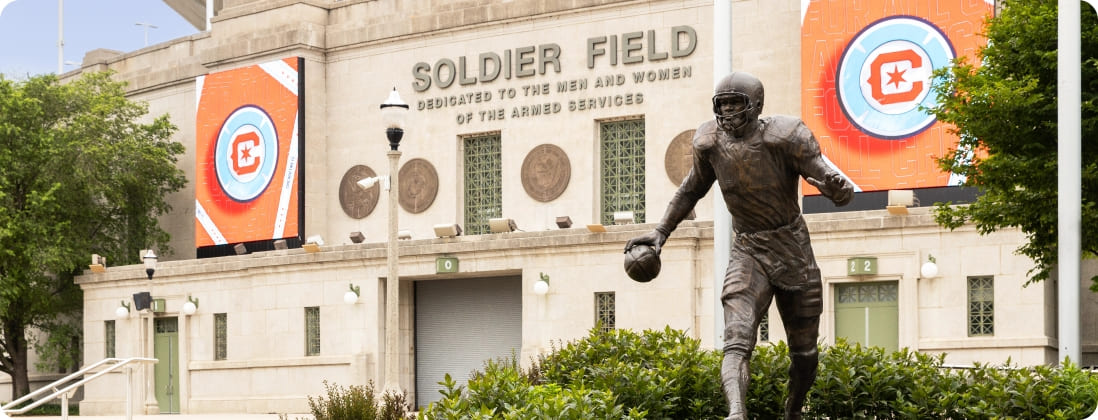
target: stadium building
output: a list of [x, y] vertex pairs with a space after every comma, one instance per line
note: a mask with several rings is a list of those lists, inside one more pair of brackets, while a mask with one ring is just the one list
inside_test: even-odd
[[[124, 413], [126, 381], [135, 384], [135, 411], [150, 413], [294, 413], [307, 411], [306, 397], [323, 394], [323, 384], [399, 384], [419, 406], [435, 400], [444, 373], [461, 378], [488, 358], [515, 356], [522, 361], [595, 328], [677, 328], [719, 348], [720, 321], [713, 251], [731, 236], [711, 192], [664, 246], [661, 275], [649, 283], [634, 283], [621, 268], [625, 241], [652, 229], [688, 170], [693, 130], [712, 116], [716, 37], [729, 28], [715, 23], [711, 1], [542, 0], [468, 1], [362, 0], [165, 0], [204, 32], [127, 53], [99, 50], [86, 55], [81, 69], [64, 76], [109, 69], [128, 84], [131, 99], [148, 102], [152, 116], [169, 113], [187, 150], [180, 163], [190, 183], [169, 199], [175, 208], [161, 222], [172, 235], [172, 254], [163, 253], [150, 280], [141, 265], [109, 267], [77, 278], [84, 291], [84, 363], [90, 364], [108, 357], [156, 357], [159, 364], [89, 383], [80, 406], [83, 415]], [[805, 183], [803, 206], [825, 285], [820, 338], [946, 354], [947, 364], [1015, 362], [1024, 365], [1057, 363], [1056, 282], [1024, 286], [1032, 262], [1014, 252], [1027, 238], [1019, 230], [980, 235], [973, 225], [947, 231], [935, 224], [929, 206], [937, 201], [970, 202], [976, 195], [933, 161], [957, 143], [949, 129], [918, 109], [933, 102], [928, 73], [955, 57], [974, 57], [992, 2], [747, 0], [731, 2], [732, 68], [757, 74], [767, 89], [764, 113], [800, 116], [814, 132], [826, 158], [859, 188], [852, 205], [836, 209]], [[395, 173], [379, 105], [395, 90], [410, 107]], [[1098, 364], [1098, 325], [1083, 324], [1083, 364]], [[762, 342], [783, 340], [784, 331], [773, 307], [758, 337]], [[1084, 320], [1098, 318], [1098, 301], [1081, 282]], [[365, 189], [357, 181], [390, 175], [399, 197], [392, 201], [384, 181]], [[388, 266], [390, 232], [398, 234], [397, 274]]]

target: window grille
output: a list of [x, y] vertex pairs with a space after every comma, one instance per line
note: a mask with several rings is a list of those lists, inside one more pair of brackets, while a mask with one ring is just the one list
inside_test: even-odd
[[596, 323], [599, 327], [600, 331], [607, 332], [615, 329], [616, 314], [615, 301], [615, 292], [595, 292], [595, 303]]
[[320, 322], [319, 307], [305, 307], [305, 356], [311, 356], [320, 355]]
[[600, 124], [601, 162], [601, 220], [604, 225], [614, 225], [613, 214], [618, 211], [632, 211], [636, 222], [645, 223], [645, 119], [629, 120], [604, 122]]
[[178, 319], [173, 317], [174, 318], [156, 318], [154, 322], [155, 333], [178, 333]]
[[860, 303], [883, 302], [895, 302], [898, 298], [898, 285], [894, 283], [884, 283], [882, 284], [842, 284], [837, 286], [838, 300], [839, 303]]
[[993, 277], [987, 276], [981, 277], [968, 277], [968, 326], [969, 336], [988, 336], [994, 334], [994, 300]]
[[108, 320], [104, 322], [105, 332], [105, 358], [112, 358], [116, 357], [116, 324], [114, 320]]
[[215, 349], [214, 360], [227, 360], [227, 313], [214, 313]]
[[760, 321], [759, 326], [759, 341], [764, 342], [769, 342], [769, 318], [768, 313], [764, 313]]
[[501, 137], [499, 133], [463, 138], [464, 162], [464, 233], [469, 235], [489, 233], [488, 223], [489, 219], [502, 217], [501, 141]]

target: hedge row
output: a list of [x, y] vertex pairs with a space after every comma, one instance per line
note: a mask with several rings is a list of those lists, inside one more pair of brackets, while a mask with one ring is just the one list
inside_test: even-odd
[[[684, 332], [668, 328], [639, 332], [620, 330], [605, 332], [592, 329], [587, 337], [554, 347], [551, 352], [533, 361], [529, 369], [522, 369], [515, 360], [490, 361], [465, 385], [459, 385], [447, 375], [441, 383], [443, 398], [421, 411], [420, 419], [722, 419], [727, 414], [719, 380], [720, 352], [700, 349], [700, 341], [687, 336]], [[821, 349], [819, 374], [806, 403], [806, 418], [881, 419], [974, 418], [1081, 419], [1093, 412], [1098, 402], [1098, 376], [1066, 362], [1061, 368], [997, 366], [979, 365], [971, 369], [951, 369], [943, 367], [944, 354], [935, 356], [904, 350], [892, 353], [842, 342]], [[782, 343], [757, 347], [752, 359], [748, 409], [755, 418], [780, 418], [788, 375], [788, 348]]]

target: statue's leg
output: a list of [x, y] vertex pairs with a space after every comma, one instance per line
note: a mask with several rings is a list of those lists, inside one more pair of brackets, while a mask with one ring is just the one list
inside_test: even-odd
[[801, 413], [806, 397], [812, 386], [816, 377], [818, 362], [818, 351], [817, 344], [820, 314], [822, 310], [821, 287], [819, 281], [810, 282], [810, 287], [801, 291], [793, 292], [780, 290], [776, 292], [776, 301], [786, 329], [791, 361], [789, 372], [790, 380], [788, 387], [789, 394], [786, 401], [785, 419], [801, 419]]
[[765, 276], [750, 257], [733, 251], [723, 288], [722, 299], [725, 322], [723, 356], [721, 373], [722, 387], [729, 406], [729, 414], [726, 420], [741, 420], [747, 418], [746, 399], [750, 376], [749, 363], [757, 338], [757, 328], [762, 314], [766, 312], [774, 293]]

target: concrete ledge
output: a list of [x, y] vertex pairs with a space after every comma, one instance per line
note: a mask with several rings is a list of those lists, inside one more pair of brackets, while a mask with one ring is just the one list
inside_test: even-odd
[[188, 368], [193, 371], [206, 370], [239, 369], [264, 368], [301, 367], [332, 365], [349, 365], [354, 362], [353, 357], [349, 355], [341, 356], [319, 356], [279, 359], [260, 359], [238, 360], [214, 361], [191, 361]]
[[975, 337], [966, 339], [920, 340], [918, 350], [925, 352], [940, 350], [975, 349], [1014, 348], [1056, 348], [1058, 345], [1056, 339], [1051, 337], [1021, 337], [1017, 338], [1003, 337]]

